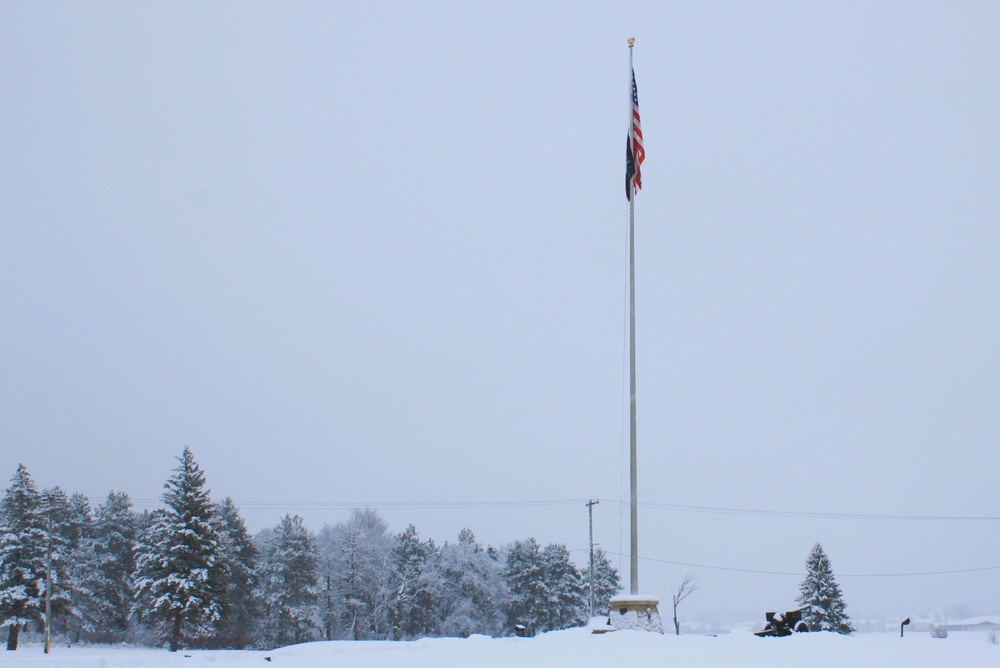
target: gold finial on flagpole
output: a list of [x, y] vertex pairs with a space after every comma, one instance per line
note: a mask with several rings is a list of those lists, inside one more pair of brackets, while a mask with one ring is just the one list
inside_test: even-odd
[[635, 42], [635, 38], [633, 37], [634, 38], [630, 38], [627, 40], [629, 45], [632, 46], [633, 46]]

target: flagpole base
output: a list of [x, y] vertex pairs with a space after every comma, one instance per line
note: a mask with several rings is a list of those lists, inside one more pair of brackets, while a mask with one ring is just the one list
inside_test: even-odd
[[659, 600], [655, 597], [647, 595], [624, 595], [612, 598], [610, 602], [609, 625], [616, 630], [637, 630], [663, 634], [664, 630], [658, 609]]

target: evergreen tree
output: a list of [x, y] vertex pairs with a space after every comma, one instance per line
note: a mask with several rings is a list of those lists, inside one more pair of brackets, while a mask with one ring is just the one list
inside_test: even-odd
[[397, 536], [392, 550], [390, 583], [389, 614], [394, 640], [431, 636], [435, 631], [435, 609], [437, 604], [433, 592], [433, 580], [431, 576], [437, 551], [433, 541], [424, 542], [420, 538], [414, 525], [410, 524], [405, 531]]
[[265, 645], [277, 647], [314, 640], [316, 628], [313, 619], [317, 612], [318, 595], [317, 556], [314, 543], [300, 516], [285, 515], [262, 548], [263, 629]]
[[52, 577], [53, 585], [52, 608], [52, 633], [66, 635], [71, 642], [79, 642], [87, 627], [81, 612], [92, 604], [92, 595], [85, 583], [85, 575], [89, 550], [88, 544], [93, 526], [93, 518], [89, 501], [84, 495], [76, 493], [69, 497], [59, 486], [43, 491], [43, 501], [52, 531]]
[[564, 545], [552, 544], [542, 549], [533, 537], [523, 541], [516, 541], [507, 548], [504, 577], [510, 590], [511, 598], [507, 608], [507, 629], [512, 632], [517, 624], [529, 625], [535, 633], [567, 628], [585, 623], [588, 605], [588, 601], [584, 596], [583, 576], [570, 560], [568, 551]]
[[98, 642], [122, 642], [130, 626], [131, 612], [134, 602], [132, 585], [135, 572], [135, 557], [138, 527], [130, 496], [126, 493], [112, 491], [96, 509], [91, 536], [85, 540], [80, 561], [84, 570], [82, 587], [88, 594], [85, 605], [81, 611], [83, 626], [90, 638]]
[[800, 595], [796, 600], [805, 608], [802, 619], [812, 630], [832, 631], [842, 634], [852, 634], [854, 630], [845, 611], [846, 607], [840, 588], [835, 579], [829, 559], [820, 544], [816, 542], [806, 562], [807, 576], [800, 585]]
[[7, 650], [17, 650], [20, 630], [29, 622], [36, 622], [40, 627], [44, 625], [44, 605], [48, 533], [42, 506], [42, 497], [24, 465], [20, 464], [13, 477], [0, 506], [0, 628], [8, 627]]
[[248, 531], [243, 518], [231, 498], [227, 497], [219, 506], [216, 516], [216, 524], [221, 537], [220, 556], [226, 567], [224, 571], [223, 593], [220, 599], [222, 606], [221, 618], [216, 626], [216, 634], [211, 644], [218, 647], [245, 648], [252, 642], [254, 629], [259, 613], [257, 571], [259, 551]]
[[507, 627], [508, 632], [513, 633], [515, 626], [519, 624], [539, 629], [539, 609], [543, 601], [547, 599], [549, 594], [545, 578], [545, 564], [541, 554], [541, 548], [533, 537], [526, 540], [518, 540], [507, 547], [503, 576], [509, 590], [510, 597], [506, 606]]
[[173, 476], [166, 483], [163, 498], [166, 508], [158, 514], [143, 540], [144, 546], [137, 559], [137, 590], [148, 608], [151, 620], [171, 651], [175, 651], [191, 639], [209, 634], [220, 617], [222, 606], [220, 601], [224, 579], [225, 564], [219, 557], [220, 538], [213, 521], [214, 510], [205, 483], [205, 477], [189, 448], [185, 447]]
[[[595, 615], [606, 615], [610, 609], [610, 599], [616, 595], [621, 589], [621, 583], [619, 574], [609, 560], [604, 550], [598, 546], [594, 548], [594, 593]], [[589, 568], [583, 573], [584, 579], [584, 599], [589, 603], [590, 591]]]
[[549, 592], [547, 599], [540, 602], [538, 619], [541, 623], [537, 626], [537, 630], [542, 631], [563, 629], [586, 624], [589, 603], [584, 597], [583, 576], [570, 559], [568, 549], [563, 544], [549, 544], [542, 552], [544, 576]]
[[53, 531], [59, 545], [63, 546], [63, 550], [67, 553], [80, 548], [89, 536], [93, 526], [93, 516], [89, 500], [83, 494], [75, 493], [71, 496], [67, 496], [66, 492], [57, 486], [43, 492], [44, 505], [50, 510], [47, 514], [52, 517]]
[[[133, 604], [129, 614], [133, 630], [142, 635], [148, 635], [144, 632], [155, 633], [153, 616], [149, 606], [145, 604], [148, 597], [140, 588], [143, 583], [140, 571], [140, 556], [153, 554], [154, 546], [151, 542], [157, 533], [155, 529], [159, 523], [163, 521], [162, 517], [166, 511], [162, 508], [151, 510], [145, 510], [134, 513], [135, 525], [135, 535], [134, 552], [135, 565], [129, 587]], [[148, 640], [143, 642], [148, 645]]]

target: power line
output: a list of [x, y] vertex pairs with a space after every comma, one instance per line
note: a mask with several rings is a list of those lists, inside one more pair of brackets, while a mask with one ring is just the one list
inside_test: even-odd
[[[786, 572], [716, 566], [683, 562], [640, 556], [640, 559], [653, 562], [696, 568], [754, 574], [789, 576], [801, 577], [806, 575], [802, 572]], [[918, 572], [902, 573], [859, 574], [838, 574], [837, 578], [862, 578], [907, 577], [945, 575], [998, 570], [1000, 566], [988, 566], [989, 567]]]
[[[351, 510], [357, 508], [396, 509], [459, 509], [570, 506], [590, 502], [582, 499], [550, 499], [544, 500], [506, 501], [364, 502], [330, 501], [253, 501], [235, 502], [238, 507], [257, 510]], [[689, 512], [807, 518], [862, 520], [901, 520], [954, 521], [997, 521], [1000, 517], [976, 516], [871, 515], [838, 513], [819, 513], [796, 511], [779, 511], [650, 503], [646, 503], [639, 506], [652, 509]], [[641, 560], [672, 565], [713, 570], [753, 574], [803, 577], [802, 572], [787, 572], [708, 565], [639, 556]], [[946, 575], [1000, 570], [1000, 565], [987, 567], [902, 573], [878, 573], [838, 574], [844, 578], [884, 578]], [[138, 498], [132, 500], [135, 506], [145, 508], [157, 508], [163, 506], [162, 499]], [[607, 503], [625, 505], [621, 500], [603, 500]], [[630, 556], [617, 552], [605, 552], [620, 557]]]
[[[393, 502], [326, 501], [233, 501], [240, 509], [268, 510], [351, 510], [357, 508], [390, 509], [461, 509], [494, 508], [561, 506], [577, 505], [586, 502], [585, 498], [568, 500], [485, 501], [462, 501], [450, 502], [446, 501], [414, 502], [403, 501]], [[141, 507], [162, 507], [162, 499], [136, 498], [132, 500], [135, 505]]]
[[[590, 499], [548, 499], [543, 500], [495, 501], [367, 501], [234, 501], [239, 508], [259, 510], [350, 510], [356, 508], [395, 509], [464, 509], [571, 506], [585, 503]], [[924, 515], [837, 513], [702, 506], [645, 502], [638, 505], [645, 509], [679, 512], [772, 517], [874, 521], [1000, 521], [1000, 516]], [[133, 498], [133, 503], [139, 507], [161, 507], [161, 499]], [[617, 499], [600, 499], [604, 503], [624, 506], [627, 502]]]
[[921, 576], [956, 574], [987, 571], [1000, 569], [1000, 566], [989, 566], [987, 567], [949, 570], [906, 573], [874, 574], [849, 574], [838, 576], [839, 577], [873, 578], [884, 577], [898, 577]]
[[[1000, 516], [952, 516], [918, 515], [870, 514], [846, 513], [829, 513], [802, 511], [747, 509], [724, 507], [698, 506], [658, 503], [643, 503], [639, 506], [650, 509], [684, 512], [724, 514], [749, 515], [776, 517], [833, 519], [860, 520], [940, 521], [1000, 521]], [[607, 503], [624, 505], [624, 501], [607, 499]]]
[[356, 508], [395, 509], [461, 509], [494, 508], [561, 506], [578, 505], [585, 502], [582, 498], [571, 500], [537, 500], [515, 501], [462, 501], [450, 502], [446, 501], [416, 502], [399, 501], [394, 502], [246, 502], [242, 504], [236, 503], [242, 507], [258, 509], [266, 509], [291, 507], [307, 509], [327, 509], [350, 510]]

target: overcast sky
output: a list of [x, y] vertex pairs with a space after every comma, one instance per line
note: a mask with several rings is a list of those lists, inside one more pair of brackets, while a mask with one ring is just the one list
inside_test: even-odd
[[[425, 537], [451, 541], [465, 525], [493, 545], [527, 537], [566, 544], [583, 564], [587, 545], [586, 499], [595, 498], [595, 539], [610, 553], [628, 553], [624, 149], [628, 109], [628, 37], [636, 36], [635, 66], [647, 157], [636, 207], [640, 589], [665, 599], [688, 571], [701, 587], [684, 605], [692, 616], [750, 618], [793, 603], [810, 547], [824, 543], [854, 616], [913, 615], [963, 603], [976, 612], [1000, 612], [1000, 139], [1000, 4], [993, 2], [375, 2], [51, 3], [6, 1], [0, 12], [0, 477], [24, 463], [38, 483], [102, 499], [111, 489], [129, 492], [141, 508], [154, 507], [184, 445], [192, 447], [216, 499], [233, 496], [254, 532], [298, 512], [314, 530], [346, 518], [352, 505], [378, 506], [394, 532], [413, 522]], [[819, 514], [986, 517], [980, 520], [829, 518]], [[803, 512], [810, 517], [722, 513], [719, 509]], [[896, 577], [851, 577], [991, 568], [973, 573]]]

